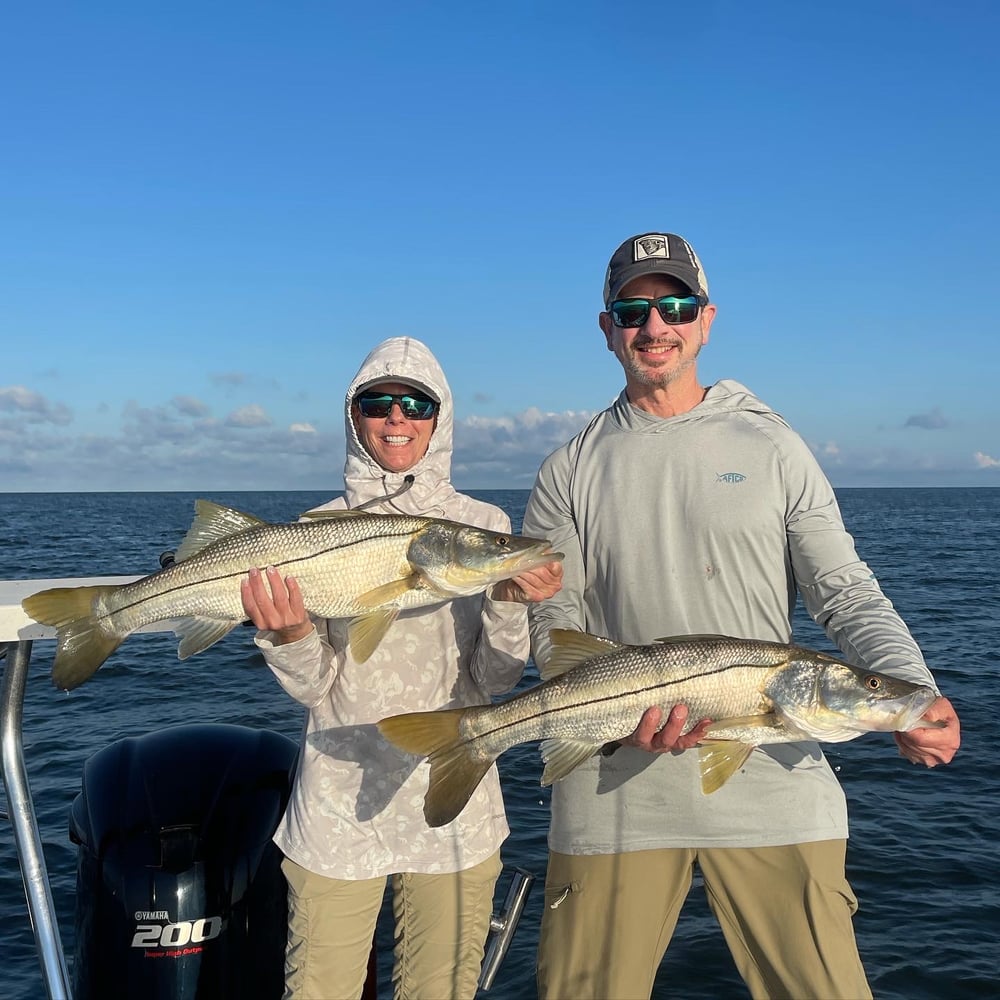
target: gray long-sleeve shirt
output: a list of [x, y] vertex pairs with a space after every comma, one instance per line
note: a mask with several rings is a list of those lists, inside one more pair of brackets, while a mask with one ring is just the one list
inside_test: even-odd
[[[788, 642], [796, 595], [850, 662], [920, 683], [934, 683], [915, 642], [856, 549], [843, 524], [833, 490], [804, 442], [781, 418], [739, 383], [724, 379], [691, 411], [668, 419], [632, 407], [625, 394], [543, 463], [525, 512], [524, 534], [548, 538], [565, 556], [563, 590], [529, 612], [533, 653], [540, 664], [549, 656], [549, 628], [576, 628], [627, 643], [643, 644], [662, 636], [707, 633]], [[846, 799], [817, 743], [774, 745], [752, 753], [744, 769], [710, 797], [701, 793], [697, 752], [657, 755], [626, 747], [609, 757], [593, 757], [553, 787], [550, 848], [560, 853], [587, 854], [681, 846], [765, 846], [846, 837]]]

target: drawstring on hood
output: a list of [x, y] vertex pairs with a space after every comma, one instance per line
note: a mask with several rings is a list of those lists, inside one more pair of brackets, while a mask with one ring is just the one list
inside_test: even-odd
[[[348, 388], [345, 399], [345, 433], [347, 449], [344, 471], [346, 504], [353, 509], [366, 508], [383, 503], [398, 513], [426, 516], [444, 516], [445, 505], [456, 493], [450, 481], [453, 425], [453, 403], [451, 391], [440, 365], [427, 346], [418, 340], [408, 337], [394, 337], [381, 342], [366, 357]], [[352, 402], [356, 395], [369, 386], [385, 382], [400, 382], [423, 391], [438, 402], [436, 425], [425, 454], [414, 466], [404, 472], [385, 470], [365, 449], [358, 438], [351, 411]]]

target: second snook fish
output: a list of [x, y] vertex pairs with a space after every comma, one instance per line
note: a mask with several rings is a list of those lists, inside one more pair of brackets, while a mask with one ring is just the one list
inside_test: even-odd
[[703, 793], [716, 791], [741, 767], [756, 745], [807, 740], [842, 743], [869, 731], [904, 731], [925, 724], [918, 721], [937, 696], [934, 689], [855, 667], [816, 651], [786, 644], [717, 636], [686, 636], [663, 639], [647, 645], [625, 645], [580, 632], [555, 628], [549, 635], [554, 649], [542, 673], [543, 683], [495, 705], [397, 715], [380, 721], [378, 728], [389, 741], [409, 753], [430, 757], [430, 777], [424, 812], [430, 827], [445, 825], [459, 815], [480, 780], [501, 753], [522, 742], [540, 740], [545, 767], [541, 783], [546, 786], [566, 775], [605, 744], [632, 734], [646, 708], [658, 705], [665, 714], [677, 703], [689, 706], [689, 729], [701, 718], [713, 718], [708, 739], [698, 746]]

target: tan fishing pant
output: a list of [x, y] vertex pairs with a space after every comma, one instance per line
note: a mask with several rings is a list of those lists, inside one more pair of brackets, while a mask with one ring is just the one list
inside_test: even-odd
[[[697, 864], [702, 873], [709, 904], [719, 922], [739, 972], [754, 998], [773, 1000], [864, 1000], [872, 997], [857, 950], [851, 919], [858, 905], [845, 876], [846, 840], [827, 841], [766, 848], [665, 849], [609, 855], [573, 856], [549, 853], [537, 971], [540, 1000], [649, 1000], [656, 971], [670, 941]], [[684, 997], [686, 984], [678, 982], [669, 995]]]
[[[393, 994], [396, 1000], [471, 1000], [476, 992], [492, 910], [494, 888], [501, 869], [499, 852], [481, 864], [461, 872], [438, 875], [407, 873], [392, 876], [395, 931]], [[313, 874], [285, 857], [282, 867], [288, 881], [289, 922], [285, 966], [285, 998], [299, 1000], [356, 1000], [361, 996], [376, 922], [385, 889], [385, 878], [355, 881], [338, 880]]]

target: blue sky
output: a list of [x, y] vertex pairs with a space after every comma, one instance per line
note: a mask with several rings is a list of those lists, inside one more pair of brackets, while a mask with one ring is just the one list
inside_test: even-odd
[[420, 337], [441, 359], [457, 401], [455, 481], [460, 488], [529, 488], [540, 460], [618, 393], [624, 379], [596, 324], [607, 257], [630, 234], [659, 228], [683, 233], [700, 252], [719, 313], [700, 363], [702, 382], [738, 378], [785, 416], [813, 448], [834, 485], [1000, 485], [999, 329], [990, 295], [996, 263], [1000, 6], [989, 0], [848, 0], [837, 4], [703, 0], [695, 5], [510, 0], [504, 4], [283, 2], [39, 3], [8, 8], [0, 42], [4, 153], [0, 160], [0, 490], [339, 489], [343, 460], [342, 392], [369, 348], [388, 335]]

